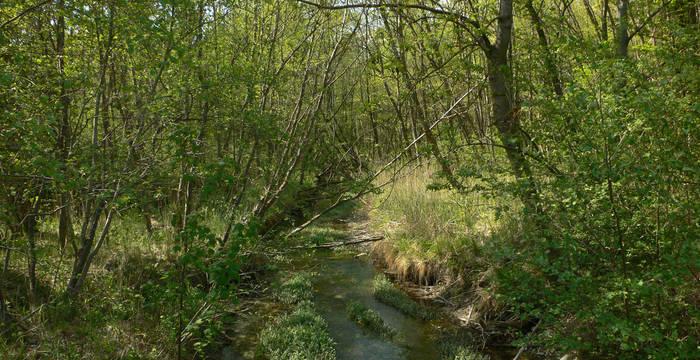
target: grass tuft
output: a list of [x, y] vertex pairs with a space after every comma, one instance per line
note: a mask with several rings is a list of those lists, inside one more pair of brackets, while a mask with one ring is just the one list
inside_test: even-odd
[[334, 343], [327, 331], [327, 325], [321, 316], [317, 314], [311, 301], [301, 301], [291, 313], [284, 315], [260, 333], [260, 350], [265, 357], [271, 360], [330, 360], [335, 359]]
[[430, 319], [431, 315], [428, 311], [395, 287], [387, 277], [383, 274], [378, 274], [374, 279], [374, 288], [373, 293], [375, 297], [380, 301], [395, 308], [405, 314], [414, 317], [422, 319]]
[[454, 345], [454, 347], [448, 350], [448, 355], [444, 356], [443, 359], [448, 360], [489, 360], [490, 356], [479, 353], [475, 351], [469, 347], [461, 345]]
[[274, 295], [277, 300], [286, 304], [296, 304], [305, 301], [311, 301], [313, 297], [313, 292], [311, 278], [312, 275], [307, 273], [298, 273], [283, 282], [279, 289], [275, 293]]
[[362, 303], [354, 301], [350, 301], [347, 306], [347, 311], [350, 318], [352, 320], [361, 326], [365, 327], [385, 338], [392, 338], [396, 333], [396, 331], [385, 323], [379, 314], [375, 311], [369, 309]]

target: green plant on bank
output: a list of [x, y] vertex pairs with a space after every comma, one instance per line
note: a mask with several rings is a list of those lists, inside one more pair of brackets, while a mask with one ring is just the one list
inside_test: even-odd
[[444, 328], [438, 338], [437, 343], [443, 360], [489, 360], [490, 357], [476, 350], [475, 343], [482, 340], [475, 340], [473, 333], [470, 330], [459, 327], [461, 328]]
[[448, 343], [444, 344], [441, 344], [441, 351], [443, 355], [442, 360], [488, 360], [491, 358], [489, 356], [478, 352], [471, 347], [454, 343]]
[[425, 319], [429, 319], [433, 316], [429, 311], [417, 303], [404, 293], [395, 287], [393, 283], [383, 274], [379, 274], [374, 278], [373, 285], [373, 295], [380, 301], [395, 308], [403, 313], [416, 318]]
[[454, 352], [454, 356], [450, 356], [443, 359], [447, 360], [488, 360], [491, 358], [487, 355], [481, 354], [475, 351], [468, 347], [462, 346], [452, 350]]
[[365, 327], [385, 338], [392, 338], [396, 333], [396, 331], [384, 322], [378, 312], [367, 308], [364, 304], [356, 301], [350, 301], [346, 307], [349, 318], [361, 326]]
[[314, 274], [306, 273], [296, 273], [288, 279], [284, 281], [274, 293], [274, 297], [279, 301], [286, 304], [296, 304], [305, 301], [311, 301], [313, 298], [313, 292], [311, 278]]

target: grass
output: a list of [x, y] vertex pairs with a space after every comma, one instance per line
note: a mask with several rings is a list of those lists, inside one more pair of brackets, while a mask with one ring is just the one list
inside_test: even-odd
[[[432, 285], [448, 272], [455, 274], [467, 269], [485, 268], [483, 249], [490, 234], [500, 226], [494, 208], [495, 202], [478, 192], [466, 194], [457, 194], [448, 190], [428, 190], [433, 182], [432, 173], [436, 171], [429, 166], [424, 166], [413, 171], [398, 174], [397, 180], [381, 194], [376, 194], [368, 197], [370, 224], [375, 231], [383, 232], [387, 239], [375, 247], [375, 254], [392, 271], [398, 273], [401, 278], [424, 285]], [[385, 174], [376, 181], [382, 183], [390, 179], [390, 174]]]
[[327, 331], [327, 325], [321, 316], [317, 314], [312, 303], [308, 301], [303, 301], [296, 305], [292, 312], [284, 315], [262, 331], [259, 336], [261, 353], [269, 360], [328, 360], [335, 359], [334, 343]]
[[380, 301], [395, 308], [405, 314], [416, 318], [425, 319], [431, 318], [431, 314], [423, 307], [395, 287], [387, 277], [383, 274], [378, 274], [374, 279], [373, 295]]
[[448, 348], [443, 348], [443, 360], [488, 360], [491, 358], [489, 356], [480, 353], [474, 350], [470, 347], [462, 345], [450, 344], [452, 345], [444, 345]]
[[[57, 226], [56, 217], [48, 217], [38, 224], [37, 241], [38, 262], [36, 272], [40, 295], [33, 302], [27, 299], [26, 260], [24, 254], [12, 251], [4, 288], [5, 300], [9, 303], [11, 315], [18, 319], [44, 304], [38, 312], [0, 339], [0, 358], [43, 358], [49, 354], [51, 359], [118, 359], [129, 358], [152, 359], [171, 359], [174, 355], [174, 341], [176, 328], [177, 296], [167, 285], [167, 277], [174, 267], [176, 255], [172, 251], [174, 233], [166, 216], [160, 216], [152, 234], [147, 232], [143, 218], [126, 212], [114, 217], [108, 239], [94, 259], [78, 301], [69, 301], [62, 297], [72, 269], [74, 254], [69, 242], [62, 257], [56, 240]], [[191, 319], [199, 308], [204, 295], [197, 282], [185, 295], [184, 321]], [[185, 345], [185, 353], [193, 354], [195, 343], [201, 343], [204, 328], [211, 324], [211, 318], [203, 315], [196, 326], [191, 326], [186, 335], [189, 340]], [[73, 218], [76, 235], [80, 230], [80, 217]], [[19, 247], [25, 239], [19, 238], [15, 246]], [[212, 308], [221, 309], [217, 303]]]
[[310, 226], [309, 228], [305, 229], [296, 236], [295, 242], [302, 246], [316, 246], [328, 243], [346, 241], [349, 236], [347, 231], [339, 230], [328, 226], [319, 225], [315, 226]]
[[313, 292], [311, 280], [311, 274], [307, 273], [297, 273], [282, 283], [278, 290], [274, 293], [274, 297], [281, 302], [287, 304], [296, 304], [305, 301], [311, 301], [313, 297]]
[[359, 325], [364, 327], [386, 338], [392, 338], [396, 333], [396, 331], [385, 323], [379, 314], [375, 311], [369, 309], [362, 303], [354, 301], [350, 301], [347, 306], [348, 317]]
[[283, 282], [274, 294], [274, 298], [283, 303], [294, 306], [292, 311], [275, 320], [259, 333], [259, 348], [262, 355], [271, 360], [293, 360], [312, 359], [324, 360], [335, 359], [334, 343], [328, 333], [326, 324], [322, 317], [316, 312], [313, 303], [312, 273], [299, 272], [293, 275]]

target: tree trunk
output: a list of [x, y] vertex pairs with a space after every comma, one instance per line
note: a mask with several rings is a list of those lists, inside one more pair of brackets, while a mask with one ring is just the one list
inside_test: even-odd
[[529, 164], [524, 155], [525, 140], [519, 126], [518, 111], [518, 105], [513, 103], [510, 67], [507, 61], [507, 53], [511, 39], [513, 23], [512, 0], [500, 0], [498, 23], [498, 31], [495, 44], [482, 44], [486, 51], [488, 74], [488, 79], [492, 104], [493, 124], [497, 129], [511, 167], [518, 180], [524, 182], [524, 189], [520, 195], [527, 213], [532, 215], [537, 213], [537, 193], [535, 184]]
[[66, 292], [69, 296], [73, 297], [77, 295], [83, 282], [82, 278], [86, 276], [86, 264], [90, 255], [100, 217], [105, 206], [105, 201], [98, 198], [96, 206], [92, 214], [87, 210], [85, 218], [86, 223], [83, 227], [83, 230], [81, 236], [81, 244], [74, 263], [72, 272]]
[[[60, 95], [59, 104], [60, 114], [57, 138], [57, 149], [59, 160], [62, 163], [61, 168], [64, 173], [67, 170], [65, 164], [68, 158], [68, 154], [70, 146], [70, 139], [69, 110], [71, 102], [71, 98], [67, 93], [65, 82], [65, 19], [63, 15], [64, 2], [60, 0], [57, 5], [60, 14], [57, 23], [57, 36], [56, 45], [59, 67], [59, 79]], [[58, 242], [61, 249], [66, 245], [66, 241], [74, 236], [72, 226], [70, 206], [70, 195], [66, 189], [59, 195], [59, 221]]]
[[629, 35], [628, 34], [628, 10], [629, 0], [618, 0], [617, 4], [619, 16], [619, 25], [617, 29], [616, 42], [617, 47], [616, 50], [616, 55], [619, 57], [626, 58], [628, 55]]

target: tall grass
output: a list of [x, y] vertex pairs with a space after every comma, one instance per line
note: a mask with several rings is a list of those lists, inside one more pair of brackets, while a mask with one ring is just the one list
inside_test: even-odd
[[[385, 260], [391, 269], [404, 276], [426, 283], [435, 281], [435, 272], [448, 270], [457, 271], [478, 266], [482, 261], [481, 252], [488, 238], [500, 224], [494, 210], [496, 202], [480, 193], [459, 194], [449, 190], [428, 190], [433, 181], [434, 166], [424, 166], [397, 174], [395, 182], [387, 187], [381, 194], [372, 195], [368, 200], [370, 221], [374, 230], [384, 232], [388, 239], [376, 248], [378, 255]], [[383, 183], [391, 179], [393, 174], [384, 174], [376, 182]]]

